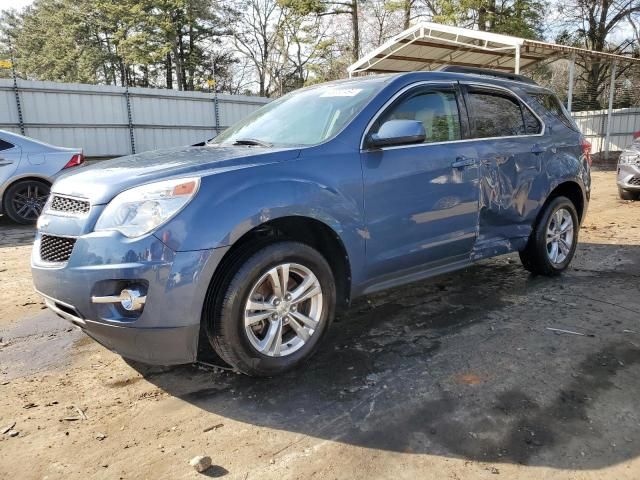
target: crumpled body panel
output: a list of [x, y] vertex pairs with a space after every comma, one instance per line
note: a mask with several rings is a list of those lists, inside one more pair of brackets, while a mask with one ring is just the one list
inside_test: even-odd
[[537, 147], [544, 151], [540, 153], [531, 153], [532, 143], [530, 138], [499, 139], [493, 142], [483, 142], [478, 149], [480, 159], [478, 239], [471, 255], [474, 260], [520, 250], [525, 246], [536, 220], [538, 214], [553, 190], [564, 182], [575, 182], [588, 192], [589, 174], [583, 165], [577, 139], [567, 145], [558, 146], [552, 135], [539, 136]]

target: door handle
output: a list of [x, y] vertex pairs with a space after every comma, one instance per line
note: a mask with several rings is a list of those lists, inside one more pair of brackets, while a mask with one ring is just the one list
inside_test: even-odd
[[547, 149], [537, 144], [534, 144], [531, 149], [531, 153], [538, 155], [539, 154], [545, 153]]
[[462, 168], [475, 165], [476, 163], [475, 159], [464, 157], [457, 157], [456, 159], [451, 165], [452, 168]]
[[0, 166], [2, 166], [11, 165], [13, 162], [9, 160], [5, 160], [4, 158], [0, 157]]

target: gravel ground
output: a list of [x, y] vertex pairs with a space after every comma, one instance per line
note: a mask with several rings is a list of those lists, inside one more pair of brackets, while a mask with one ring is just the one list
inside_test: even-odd
[[[486, 261], [463, 271], [362, 299], [333, 326], [326, 343], [305, 369], [275, 379], [257, 380], [224, 371], [204, 370], [190, 366], [167, 369], [128, 364], [45, 310], [32, 290], [27, 260], [33, 231], [0, 220], [0, 365], [0, 479], [171, 478], [225, 477], [230, 479], [401, 478], [640, 479], [640, 413], [636, 404], [640, 394], [640, 204], [618, 200], [614, 172], [594, 172], [594, 194], [576, 258], [570, 271], [555, 279], [529, 277], [515, 255]], [[201, 474], [188, 465], [195, 455], [210, 455], [214, 465]], [[1, 433], [12, 424], [16, 437]], [[558, 333], [548, 327], [579, 333]]]

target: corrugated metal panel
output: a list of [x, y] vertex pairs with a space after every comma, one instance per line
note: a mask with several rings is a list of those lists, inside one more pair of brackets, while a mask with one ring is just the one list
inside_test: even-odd
[[[26, 135], [57, 145], [83, 148], [87, 156], [117, 156], [131, 153], [131, 146], [125, 89], [120, 87], [18, 80]], [[215, 136], [215, 115], [213, 94], [199, 92], [181, 92], [157, 89], [130, 88], [129, 92], [136, 152], [168, 147], [193, 144]], [[220, 126], [225, 127], [234, 124], [270, 100], [259, 97], [219, 95]], [[19, 132], [19, 123], [12, 80], [0, 79], [0, 129]]]
[[[626, 108], [622, 109], [613, 109], [612, 114], [610, 141], [610, 151], [620, 151], [627, 147], [633, 140], [633, 133], [640, 130], [640, 108]], [[571, 115], [582, 132], [592, 144], [592, 151], [595, 152], [605, 151], [607, 116], [607, 110], [599, 110], [597, 111], [589, 111], [575, 112]]]

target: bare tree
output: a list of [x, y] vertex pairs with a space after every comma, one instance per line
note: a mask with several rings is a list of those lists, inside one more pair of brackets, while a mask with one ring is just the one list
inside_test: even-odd
[[[559, 5], [559, 13], [566, 19], [564, 23], [566, 31], [557, 39], [563, 43], [568, 43], [588, 49], [598, 51], [622, 54], [632, 51], [633, 40], [627, 39], [616, 42], [612, 40], [612, 34], [625, 23], [629, 22], [634, 26], [640, 12], [640, 0], [569, 0]], [[608, 84], [608, 78], [610, 74], [611, 62], [607, 61], [594, 61], [582, 58], [578, 58], [576, 62], [580, 68], [579, 80], [585, 82], [585, 106], [589, 108], [601, 108], [600, 99]], [[617, 72], [622, 73], [627, 66], [620, 66]]]
[[240, 5], [242, 13], [238, 26], [238, 30], [234, 36], [236, 48], [253, 63], [258, 84], [259, 95], [268, 96], [270, 92], [270, 79], [269, 74], [278, 36], [278, 31], [282, 16], [282, 10], [275, 0], [251, 0]]

